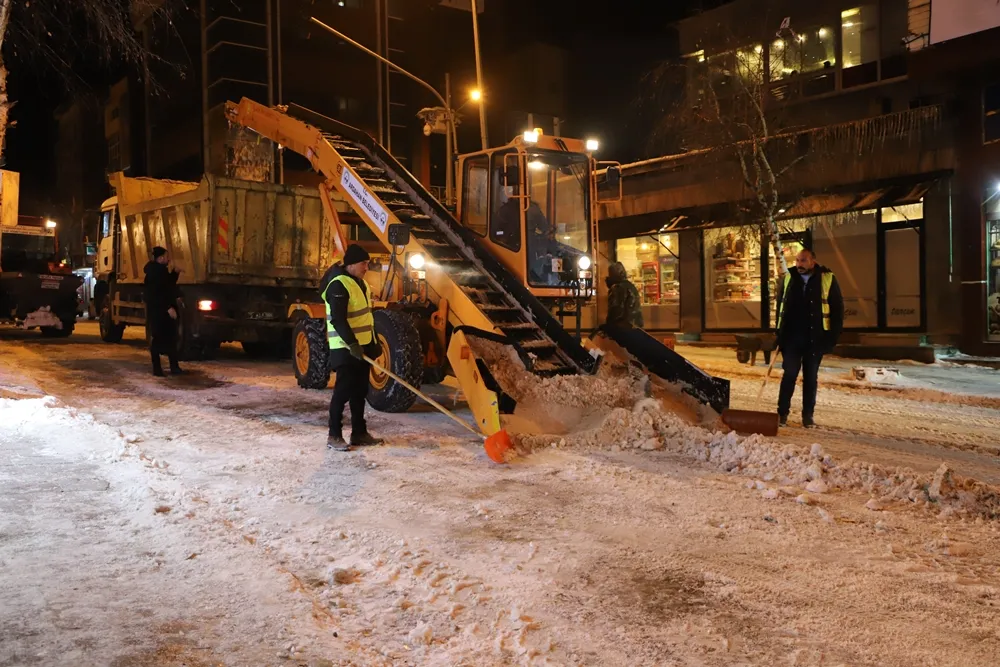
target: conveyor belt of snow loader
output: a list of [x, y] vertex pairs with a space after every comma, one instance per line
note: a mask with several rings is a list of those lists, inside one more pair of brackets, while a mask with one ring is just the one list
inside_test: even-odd
[[682, 385], [683, 391], [711, 407], [720, 414], [729, 407], [730, 397], [730, 381], [707, 374], [682, 356], [651, 336], [641, 329], [632, 328], [628, 329], [604, 326], [599, 330], [609, 337], [630, 354], [650, 372], [670, 382]]
[[[472, 232], [459, 224], [455, 217], [434, 198], [414, 176], [370, 136], [361, 131], [296, 105], [289, 105], [287, 115], [313, 125], [381, 201], [400, 221], [410, 225], [412, 235], [429, 254], [428, 271], [442, 270], [473, 302], [482, 314], [511, 342], [515, 343], [533, 361], [531, 370], [538, 375], [546, 376], [594, 372], [597, 361], [561, 324], [538, 299], [506, 270], [481, 244]], [[336, 174], [323, 174], [329, 179]]]

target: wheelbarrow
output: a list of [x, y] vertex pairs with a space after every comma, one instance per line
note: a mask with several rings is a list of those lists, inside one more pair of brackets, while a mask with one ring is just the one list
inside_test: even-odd
[[744, 364], [756, 365], [756, 357], [758, 352], [763, 352], [765, 364], [770, 364], [771, 354], [775, 351], [777, 343], [777, 339], [776, 335], [769, 333], [761, 333], [763, 334], [736, 335], [737, 351], [737, 359], [739, 363]]

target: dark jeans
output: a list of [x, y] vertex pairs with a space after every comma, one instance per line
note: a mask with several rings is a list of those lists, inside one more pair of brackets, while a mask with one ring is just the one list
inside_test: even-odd
[[367, 363], [351, 358], [336, 369], [335, 385], [329, 408], [329, 435], [342, 435], [343, 414], [345, 406], [350, 405], [352, 431], [354, 436], [368, 432], [364, 415], [366, 398], [368, 392], [370, 367]]
[[783, 372], [780, 388], [778, 406], [778, 413], [786, 417], [789, 413], [798, 375], [801, 369], [803, 379], [803, 402], [802, 415], [805, 419], [813, 417], [816, 402], [818, 381], [818, 373], [823, 355], [812, 352], [811, 347], [807, 342], [794, 342], [781, 349]]
[[177, 349], [177, 323], [165, 313], [159, 314], [150, 317], [149, 323], [151, 334], [150, 348], [151, 358], [154, 373], [162, 373], [161, 361], [160, 356], [164, 355], [168, 356], [171, 369], [175, 371], [179, 369]]

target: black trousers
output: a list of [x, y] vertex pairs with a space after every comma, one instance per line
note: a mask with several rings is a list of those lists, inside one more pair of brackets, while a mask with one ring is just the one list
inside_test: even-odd
[[822, 353], [814, 353], [808, 341], [794, 341], [781, 349], [783, 372], [779, 393], [778, 414], [785, 416], [789, 414], [798, 376], [801, 370], [803, 382], [802, 414], [804, 418], [813, 418], [816, 401], [818, 384], [818, 373], [823, 355]]
[[342, 435], [343, 414], [345, 406], [350, 405], [352, 433], [356, 435], [368, 432], [364, 415], [366, 398], [368, 392], [370, 367], [367, 363], [351, 358], [336, 369], [335, 385], [329, 408], [329, 435]]
[[177, 337], [176, 322], [165, 313], [150, 318], [149, 323], [151, 330], [151, 338], [150, 347], [151, 359], [154, 372], [161, 373], [162, 369], [160, 355], [168, 356], [171, 370], [179, 369], [176, 341]]

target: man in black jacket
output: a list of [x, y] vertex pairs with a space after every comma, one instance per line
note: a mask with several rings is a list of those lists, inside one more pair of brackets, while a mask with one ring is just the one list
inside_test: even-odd
[[[326, 306], [330, 364], [336, 375], [334, 389], [329, 408], [329, 420], [328, 447], [340, 451], [349, 451], [350, 446], [380, 445], [382, 440], [368, 434], [364, 413], [369, 383], [370, 366], [363, 357], [377, 358], [381, 351], [375, 339], [371, 289], [364, 279], [370, 259], [369, 254], [356, 243], [346, 249], [343, 264], [334, 265], [322, 278], [320, 288]], [[349, 446], [342, 433], [343, 410], [350, 404], [352, 429]]]
[[823, 356], [833, 351], [843, 327], [844, 309], [842, 294], [835, 276], [829, 269], [818, 264], [812, 249], [803, 249], [796, 257], [795, 269], [788, 272], [778, 290], [777, 342], [783, 357], [782, 365], [784, 370], [779, 393], [778, 411], [782, 425], [786, 425], [798, 375], [801, 369], [803, 378], [803, 401], [802, 416], [803, 426], [810, 428], [815, 425], [813, 417], [817, 394], [818, 372]]
[[179, 295], [177, 284], [179, 270], [168, 270], [169, 257], [166, 248], [157, 246], [152, 249], [152, 260], [144, 267], [144, 298], [147, 322], [151, 335], [150, 351], [154, 376], [163, 377], [164, 373], [162, 369], [160, 355], [168, 355], [171, 373], [178, 374], [182, 372], [178, 363], [176, 339], [177, 329], [177, 302]]

